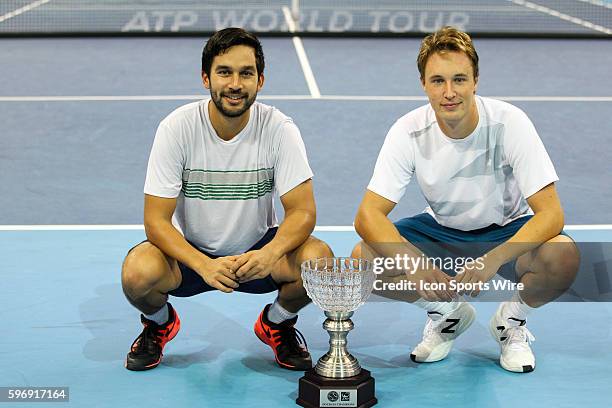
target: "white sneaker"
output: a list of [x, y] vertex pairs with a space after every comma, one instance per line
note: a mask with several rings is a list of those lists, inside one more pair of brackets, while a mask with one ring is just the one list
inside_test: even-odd
[[491, 319], [490, 324], [490, 333], [499, 344], [501, 350], [500, 363], [503, 368], [509, 371], [523, 373], [532, 372], [535, 368], [535, 357], [530, 347], [530, 343], [536, 340], [526, 326], [526, 320], [522, 320], [513, 318], [505, 319], [500, 315], [500, 308]]
[[410, 356], [412, 361], [421, 363], [424, 362], [435, 362], [444, 359], [450, 351], [453, 343], [457, 337], [468, 329], [475, 319], [475, 309], [468, 302], [461, 302], [458, 308], [446, 315], [442, 315], [436, 312], [428, 312], [428, 319], [423, 332], [423, 340], [415, 347]]

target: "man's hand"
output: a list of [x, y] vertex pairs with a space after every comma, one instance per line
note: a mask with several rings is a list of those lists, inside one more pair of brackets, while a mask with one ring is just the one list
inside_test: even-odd
[[197, 269], [196, 271], [204, 280], [208, 285], [226, 293], [230, 293], [239, 286], [237, 280], [235, 272], [237, 268], [236, 263], [236, 256], [229, 256], [213, 259], [207, 259], [202, 265], [202, 267]]
[[416, 291], [424, 300], [432, 302], [439, 301], [450, 301], [457, 297], [456, 293], [450, 290], [450, 282], [451, 278], [444, 272], [436, 268], [432, 268], [428, 269], [419, 269], [414, 273], [408, 272], [407, 274], [408, 280], [414, 282], [416, 285]]
[[275, 254], [268, 248], [264, 247], [264, 248], [247, 252], [237, 257], [236, 264], [236, 277], [238, 282], [243, 283], [252, 280], [261, 279], [266, 277], [271, 273], [273, 268], [280, 258], [277, 254]]
[[466, 267], [464, 273], [456, 275], [455, 280], [459, 283], [465, 284], [467, 288], [473, 287], [473, 289], [460, 291], [459, 294], [467, 294], [474, 298], [480, 293], [480, 289], [483, 285], [485, 283], [492, 279], [498, 271], [502, 264], [494, 257], [487, 257], [486, 254], [483, 258], [484, 267], [480, 268], [475, 265], [471, 265], [471, 267]]

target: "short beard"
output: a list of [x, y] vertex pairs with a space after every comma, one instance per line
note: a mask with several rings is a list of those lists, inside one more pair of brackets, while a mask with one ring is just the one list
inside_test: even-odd
[[252, 105], [254, 103], [257, 96], [257, 92], [252, 96], [247, 95], [246, 99], [244, 101], [244, 105], [242, 109], [229, 111], [223, 106], [223, 95], [219, 92], [213, 92], [211, 88], [210, 92], [212, 101], [223, 116], [230, 117], [238, 117], [245, 113]]

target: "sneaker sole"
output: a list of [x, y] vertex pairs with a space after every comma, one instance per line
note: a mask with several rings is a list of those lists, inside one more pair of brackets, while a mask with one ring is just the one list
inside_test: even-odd
[[[428, 356], [424, 359], [419, 359], [417, 355], [413, 353], [410, 354], [410, 357], [413, 362], [420, 363], [430, 363], [440, 361], [447, 357], [451, 349], [454, 342], [454, 339], [443, 343], [434, 348]], [[471, 326], [475, 319], [476, 315], [475, 309], [468, 303], [466, 303], [467, 307], [472, 311], [466, 320], [462, 321], [462, 326], [457, 328], [457, 337], [462, 334]]]
[[533, 372], [535, 368], [535, 367], [530, 365], [518, 366], [513, 366], [506, 364], [503, 358], [504, 357], [500, 357], [500, 365], [506, 370], [511, 372], [522, 373], [526, 373]]
[[431, 363], [440, 361], [447, 357], [452, 347], [454, 340], [443, 343], [432, 350], [432, 352], [424, 359], [418, 359], [417, 355], [413, 353], [410, 354], [410, 358], [413, 362], [418, 363]]
[[127, 359], [126, 360], [125, 364], [125, 368], [131, 371], [146, 371], [155, 368], [159, 365], [161, 361], [161, 356], [156, 362], [146, 366], [141, 366], [136, 363], [135, 362], [130, 364], [131, 360]]

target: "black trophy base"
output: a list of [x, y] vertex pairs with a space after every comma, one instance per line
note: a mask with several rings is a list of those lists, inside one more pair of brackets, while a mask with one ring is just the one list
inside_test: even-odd
[[369, 371], [364, 369], [356, 376], [345, 378], [330, 378], [319, 376], [313, 368], [305, 372], [307, 373], [299, 380], [299, 390], [296, 402], [300, 406], [308, 408], [339, 407], [346, 407], [365, 408], [374, 406], [377, 402], [375, 395], [375, 382]]

